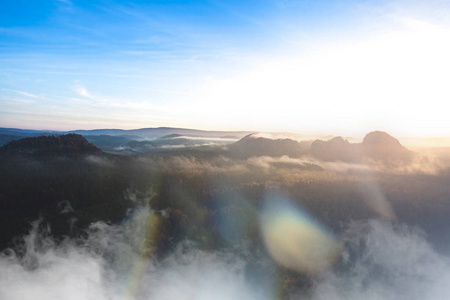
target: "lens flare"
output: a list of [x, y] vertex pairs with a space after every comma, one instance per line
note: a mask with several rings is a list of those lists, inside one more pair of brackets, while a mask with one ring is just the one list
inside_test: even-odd
[[135, 299], [140, 290], [144, 275], [151, 261], [152, 256], [158, 241], [158, 236], [161, 224], [161, 218], [152, 211], [148, 207], [144, 207], [135, 211], [131, 217], [127, 220], [127, 224], [122, 225], [124, 226], [127, 236], [129, 234], [128, 240], [135, 252], [134, 255], [134, 262], [132, 263], [132, 267], [129, 271], [128, 278], [123, 287], [121, 299], [126, 300], [131, 299]]
[[274, 260], [280, 265], [284, 267], [301, 273], [316, 274], [321, 272], [332, 266], [341, 253], [342, 245], [338, 239], [322, 225], [316, 221], [303, 210], [293, 204], [285, 197], [274, 194], [269, 194], [265, 199], [260, 218], [260, 227], [265, 244], [268, 251]]
[[220, 237], [231, 244], [236, 244], [241, 242], [254, 233], [254, 229], [258, 228], [253, 226], [253, 220], [257, 220], [257, 210], [248, 200], [237, 193], [232, 192], [225, 195], [221, 195], [214, 198], [212, 202], [216, 211], [214, 219], [214, 223], [217, 227], [217, 231]]

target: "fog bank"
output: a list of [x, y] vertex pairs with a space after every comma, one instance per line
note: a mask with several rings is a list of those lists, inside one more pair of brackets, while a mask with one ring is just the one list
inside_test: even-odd
[[[104, 223], [94, 223], [84, 237], [55, 243], [42, 222], [36, 222], [28, 235], [24, 237], [22, 248], [4, 250], [0, 257], [0, 299], [17, 300], [71, 299], [82, 300], [94, 299], [98, 300], [189, 299], [279, 299], [281, 283], [272, 273], [274, 262], [268, 262], [252, 253], [227, 249], [212, 251], [201, 250], [189, 241], [184, 241], [162, 260], [156, 260], [152, 254], [152, 231], [157, 225], [156, 219], [162, 217], [147, 207], [142, 207], [130, 213], [128, 220], [115, 227]], [[435, 252], [420, 229], [378, 220], [352, 223], [340, 238], [343, 242], [343, 249], [340, 260], [330, 269], [314, 277], [314, 283], [311, 289], [285, 294], [284, 298], [321, 300], [328, 299], [444, 299], [450, 296], [448, 281], [450, 277], [450, 266], [448, 258]], [[255, 273], [255, 265], [260, 266]]]

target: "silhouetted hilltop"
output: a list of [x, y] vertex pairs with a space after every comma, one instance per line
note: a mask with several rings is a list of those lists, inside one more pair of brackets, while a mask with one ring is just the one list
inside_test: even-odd
[[126, 130], [118, 129], [106, 129], [84, 130], [80, 130], [70, 131], [73, 133], [82, 134], [83, 136], [96, 135], [130, 135], [137, 136], [141, 138], [150, 138], [154, 139], [169, 135], [174, 134], [185, 136], [200, 137], [208, 137], [212, 138], [216, 137], [220, 137], [228, 135], [238, 136], [240, 138], [252, 132], [246, 131], [209, 131], [193, 129], [183, 128], [161, 127], [156, 128], [146, 128]]
[[398, 140], [385, 132], [378, 131], [374, 131], [366, 135], [362, 142], [362, 146], [365, 156], [375, 159], [402, 160], [409, 160], [413, 157], [413, 153], [400, 144]]
[[159, 139], [163, 139], [178, 138], [184, 136], [180, 134], [168, 134], [170, 135], [166, 135], [159, 138]]
[[284, 156], [297, 157], [307, 153], [310, 147], [310, 142], [305, 141], [299, 142], [288, 138], [280, 139], [274, 139], [259, 137], [254, 134], [250, 134], [235, 143], [231, 144], [228, 148], [232, 156], [244, 158], [255, 156], [266, 156], [279, 157]]
[[118, 136], [110, 135], [89, 135], [84, 137], [91, 143], [98, 147], [103, 151], [113, 151], [117, 148], [126, 146], [128, 142], [132, 141], [139, 137], [129, 136], [125, 136], [127, 135], [122, 136], [116, 135]]
[[86, 140], [83, 136], [75, 134], [66, 135], [30, 137], [11, 142], [0, 148], [0, 228], [8, 228], [0, 233], [0, 248], [5, 246], [15, 236], [24, 234], [30, 223], [42, 217], [52, 226], [52, 234], [56, 237], [66, 236], [78, 228], [85, 228], [97, 220], [114, 221], [122, 220], [125, 215], [130, 203], [123, 199], [124, 190], [129, 187], [130, 174], [135, 174], [130, 171], [129, 160], [123, 157], [104, 153]]
[[[83, 130], [61, 131], [37, 130], [33, 130], [10, 128], [0, 128], [0, 147], [14, 140], [30, 137], [70, 134], [78, 134], [84, 136], [90, 142], [101, 149], [101, 151], [125, 154], [134, 154], [137, 152], [142, 152], [143, 149], [129, 149], [127, 143], [131, 141], [155, 140], [160, 138], [160, 140], [185, 137], [199, 139], [203, 138], [208, 139], [222, 139], [222, 141], [217, 141], [218, 144], [230, 143], [226, 139], [239, 139], [253, 132], [247, 131], [209, 131], [183, 128], [159, 127], [157, 128], [146, 128], [125, 130], [123, 129], [105, 129]], [[199, 146], [203, 144], [209, 144], [212, 142], [199, 141], [194, 145]], [[152, 151], [155, 149], [146, 147], [144, 151]], [[177, 143], [181, 144], [182, 140]]]
[[402, 146], [398, 140], [387, 133], [382, 131], [375, 131], [368, 133], [364, 138], [362, 144], [369, 146], [377, 146], [394, 147], [401, 148]]
[[398, 140], [384, 132], [378, 131], [367, 133], [362, 143], [352, 143], [339, 136], [329, 140], [299, 141], [287, 138], [279, 139], [274, 139], [258, 136], [258, 134], [251, 134], [228, 146], [229, 153], [232, 157], [245, 158], [256, 156], [266, 156], [279, 157], [283, 156], [298, 157], [305, 155], [309, 155], [323, 161], [340, 161], [354, 163], [370, 160], [379, 161], [389, 163], [407, 163], [412, 160], [414, 153], [402, 146]]
[[408, 162], [412, 159], [414, 154], [403, 146], [400, 143], [397, 139], [382, 131], [375, 131], [367, 134], [364, 138], [362, 143], [350, 143], [341, 137], [336, 137], [327, 141], [317, 140], [312, 143], [311, 148], [311, 155], [319, 159], [327, 161], [334, 161], [357, 162], [366, 159], [370, 159], [388, 162], [398, 161], [401, 162]]
[[84, 155], [102, 154], [101, 150], [90, 143], [82, 136], [77, 134], [66, 134], [68, 135], [52, 136], [44, 136], [24, 138], [16, 141], [12, 141], [6, 145], [0, 148], [0, 155], [8, 157], [19, 158], [24, 157], [41, 158], [57, 156], [76, 157]]
[[57, 135], [63, 134], [64, 133], [59, 131], [39, 130], [18, 129], [16, 128], [0, 128], [0, 147], [5, 145], [14, 140], [18, 140], [23, 138], [30, 137], [42, 136]]
[[353, 162], [359, 160], [361, 155], [360, 145], [356, 144], [352, 144], [345, 140], [341, 137], [335, 137], [330, 140], [326, 141], [318, 140], [314, 141], [311, 145], [311, 155], [319, 159], [326, 161], [335, 161], [337, 160], [349, 162]]

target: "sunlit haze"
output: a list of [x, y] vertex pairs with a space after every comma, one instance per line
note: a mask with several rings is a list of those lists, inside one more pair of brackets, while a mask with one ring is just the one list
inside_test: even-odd
[[450, 99], [450, 17], [450, 4], [446, 1], [297, 1], [293, 0], [245, 1], [112, 1], [58, 0], [34, 1], [21, 0], [0, 3], [0, 127], [63, 130], [104, 128], [137, 128], [167, 126], [214, 130], [245, 130], [294, 132], [308, 134], [336, 134], [360, 137], [372, 130], [384, 130], [401, 137], [450, 137], [450, 121], [445, 105]]

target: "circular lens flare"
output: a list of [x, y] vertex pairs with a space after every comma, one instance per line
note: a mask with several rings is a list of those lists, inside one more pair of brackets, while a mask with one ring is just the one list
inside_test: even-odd
[[329, 231], [325, 227], [315, 220], [303, 210], [293, 204], [286, 198], [280, 195], [270, 194], [265, 199], [260, 218], [260, 227], [266, 247], [272, 258], [280, 265], [284, 267], [301, 273], [316, 274], [321, 272], [332, 266], [339, 256], [341, 252], [342, 246], [341, 242]]

